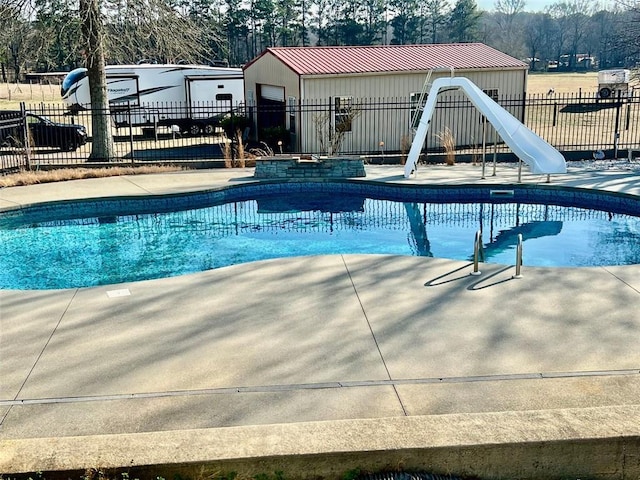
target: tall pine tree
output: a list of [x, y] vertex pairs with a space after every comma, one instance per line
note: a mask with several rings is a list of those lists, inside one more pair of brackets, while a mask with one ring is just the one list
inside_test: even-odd
[[482, 12], [479, 11], [475, 0], [458, 0], [451, 13], [448, 24], [449, 28], [449, 34], [451, 42], [473, 42], [477, 41], [479, 37], [478, 30], [479, 22]]

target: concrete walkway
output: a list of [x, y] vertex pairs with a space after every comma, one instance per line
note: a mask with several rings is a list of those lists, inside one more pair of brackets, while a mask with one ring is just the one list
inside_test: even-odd
[[[640, 266], [585, 268], [524, 268], [524, 278], [514, 279], [512, 265], [482, 264], [482, 276], [471, 276], [469, 263], [424, 257], [337, 255], [263, 261], [173, 278], [99, 287], [49, 291], [0, 291], [0, 473], [206, 463], [208, 471], [261, 468], [267, 471], [302, 468], [310, 475], [338, 475], [358, 466], [370, 468], [398, 463], [445, 473], [526, 478], [558, 478], [552, 475], [590, 475], [599, 478], [638, 478], [640, 461]], [[251, 169], [184, 172], [78, 181], [0, 189], [0, 209], [59, 199], [177, 193], [253, 181]], [[404, 180], [400, 166], [367, 166], [367, 181], [435, 184], [514, 183], [518, 171], [510, 165], [498, 165], [498, 175], [480, 179], [480, 166], [424, 167], [416, 179]], [[552, 177], [552, 185], [605, 189], [640, 196], [640, 173], [623, 168], [603, 170], [571, 169], [567, 175]], [[546, 183], [546, 177], [523, 174], [523, 183]]]

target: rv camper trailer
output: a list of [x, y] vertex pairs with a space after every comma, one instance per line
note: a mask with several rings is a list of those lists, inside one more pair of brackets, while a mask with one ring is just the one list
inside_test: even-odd
[[611, 69], [609, 70], [602, 70], [598, 72], [598, 87], [597, 98], [602, 99], [613, 99], [626, 98], [629, 94], [629, 86], [631, 74], [631, 71], [626, 69]]
[[[242, 69], [231, 68], [185, 65], [171, 65], [145, 64], [143, 65], [110, 65], [106, 67], [107, 90], [111, 113], [116, 127], [139, 126], [178, 126], [182, 132], [192, 134], [213, 133], [220, 120], [232, 109], [244, 103], [244, 86]], [[63, 80], [61, 92], [63, 101], [71, 112], [90, 108], [91, 103], [87, 70], [83, 68], [72, 70]]]

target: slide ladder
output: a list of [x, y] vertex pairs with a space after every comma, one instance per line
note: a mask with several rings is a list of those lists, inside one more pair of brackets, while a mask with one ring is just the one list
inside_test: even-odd
[[425, 104], [425, 100], [431, 88], [431, 77], [434, 70], [430, 70], [427, 74], [420, 94], [417, 102], [417, 106], [411, 117], [410, 127], [414, 135], [415, 135], [417, 128], [418, 121], [422, 114], [424, 110]]
[[514, 154], [529, 166], [532, 173], [537, 174], [549, 174], [566, 173], [566, 163], [562, 154], [523, 124], [509, 112], [487, 95], [470, 80], [464, 77], [452, 77], [448, 78], [439, 78], [434, 81], [429, 92], [407, 159], [404, 176], [408, 179], [415, 171], [419, 157], [423, 147], [436, 105], [438, 93], [443, 88], [455, 87], [461, 89], [481, 114], [485, 116], [505, 143], [510, 147]]

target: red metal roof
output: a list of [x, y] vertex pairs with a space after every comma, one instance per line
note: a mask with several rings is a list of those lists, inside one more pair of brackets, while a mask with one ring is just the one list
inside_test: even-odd
[[460, 43], [454, 44], [401, 45], [365, 46], [296, 47], [270, 47], [261, 56], [270, 53], [300, 75], [311, 75], [409, 71], [413, 70], [421, 71], [439, 68], [470, 69], [515, 68], [527, 68], [527, 64], [510, 56], [481, 43]]

